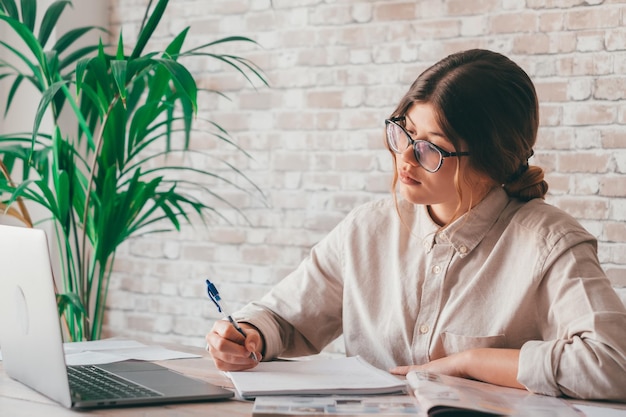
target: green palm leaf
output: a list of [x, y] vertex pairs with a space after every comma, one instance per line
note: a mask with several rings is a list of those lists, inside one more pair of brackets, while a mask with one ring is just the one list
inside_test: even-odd
[[44, 78], [43, 73], [39, 64], [28, 59], [22, 52], [10, 45], [5, 42], [0, 40], [0, 45], [4, 46], [10, 51], [26, 65], [31, 71], [33, 75], [31, 76], [21, 73], [19, 69], [15, 66], [3, 61], [2, 67], [11, 68], [16, 76], [22, 76], [27, 79], [31, 80], [33, 84], [37, 89], [41, 91], [45, 88], [46, 82]]
[[126, 86], [127, 64], [127, 60], [113, 60], [111, 63], [111, 72], [118, 90], [118, 94], [119, 94], [123, 102], [125, 103], [127, 94]]
[[17, 20], [19, 20], [19, 14], [18, 9], [14, 1], [12, 0], [0, 0], [0, 6], [1, 10], [7, 14], [9, 16]]
[[36, 112], [32, 135], [33, 148], [35, 144], [35, 140], [38, 134], [43, 118], [51, 103], [55, 96], [67, 82], [65, 81], [57, 81], [48, 88], [44, 93], [40, 101]]
[[[161, 52], [145, 51], [165, 13], [168, 0], [150, 0], [134, 47], [128, 49], [121, 34], [113, 51], [100, 40], [95, 44], [77, 45], [88, 32], [104, 28], [82, 27], [63, 33], [49, 49], [44, 49], [58, 29], [62, 14], [72, 3], [68, 0], [54, 0], [47, 8], [35, 37], [36, 0], [0, 0], [0, 18], [17, 36], [18, 42], [0, 39], [0, 47], [17, 59], [17, 65], [0, 60], [0, 78], [10, 82], [6, 101], [8, 109], [26, 81], [41, 92], [31, 132], [0, 135], [0, 156], [4, 174], [0, 179], [1, 202], [9, 206], [27, 200], [42, 207], [47, 213], [41, 221], [52, 221], [60, 250], [63, 288], [58, 294], [58, 305], [72, 340], [100, 337], [112, 264], [119, 244], [134, 236], [181, 229], [183, 223], [191, 223], [198, 219], [206, 225], [213, 216], [229, 221], [219, 210], [204, 199], [235, 210], [245, 219], [244, 213], [208, 185], [217, 181], [255, 197], [263, 193], [244, 173], [228, 162], [216, 158], [211, 170], [196, 168], [167, 158], [201, 153], [189, 148], [198, 109], [198, 85], [181, 58], [205, 57], [217, 60], [249, 81], [267, 83], [260, 69], [243, 57], [208, 50], [232, 42], [257, 43], [243, 35], [222, 38], [181, 53], [190, 29], [185, 27]], [[232, 149], [250, 157], [217, 122], [207, 121], [212, 139], [232, 145]], [[58, 124], [62, 110], [75, 118], [75, 132], [61, 131]], [[52, 135], [41, 131], [48, 114], [53, 120]], [[192, 182], [187, 176], [200, 177], [200, 182]], [[220, 91], [208, 91], [224, 97]]]
[[45, 70], [46, 66], [43, 49], [36, 38], [33, 33], [28, 27], [17, 20], [7, 16], [0, 14], [0, 20], [2, 20], [9, 24], [27, 46], [29, 50], [34, 56], [39, 64], [44, 69], [43, 73], [47, 72]]
[[23, 0], [20, 2], [21, 6], [22, 21], [27, 28], [32, 32], [34, 29], [36, 17], [37, 1], [35, 0]]
[[6, 117], [6, 115], [7, 115], [16, 92], [18, 89], [21, 83], [25, 78], [25, 77], [21, 75], [17, 75], [13, 83], [12, 84], [8, 94], [4, 116]]
[[[70, 66], [74, 65], [76, 62], [87, 56], [93, 52], [98, 50], [98, 45], [91, 45], [81, 48], [77, 49], [66, 56], [59, 61], [59, 69], [63, 70]], [[63, 77], [65, 78], [68, 76], [66, 75]]]
[[168, 4], [168, 0], [158, 0], [158, 2], [145, 24], [143, 24], [136, 44], [131, 54], [131, 59], [137, 58], [142, 54], [145, 47], [152, 36], [162, 17]]
[[[51, 4], [46, 11], [42, 20], [40, 27], [38, 38], [39, 43], [45, 46], [48, 40], [50, 35], [54, 29], [57, 23], [60, 16], [67, 5], [71, 5], [71, 2], [67, 0], [59, 0]], [[62, 52], [57, 50], [58, 53]], [[32, 30], [32, 26], [30, 29]]]
[[62, 315], [66, 308], [73, 310], [79, 313], [79, 316], [84, 316], [88, 314], [85, 307], [82, 302], [80, 298], [77, 294], [69, 292], [71, 293], [61, 293], [56, 295], [59, 315]]

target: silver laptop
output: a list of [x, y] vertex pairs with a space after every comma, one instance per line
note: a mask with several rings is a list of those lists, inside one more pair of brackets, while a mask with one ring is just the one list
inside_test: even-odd
[[[0, 346], [5, 372], [11, 377], [69, 408], [100, 408], [118, 406], [215, 400], [226, 399], [235, 396], [232, 391], [202, 381], [187, 377], [150, 362], [127, 361], [104, 365], [79, 367], [66, 367], [60, 323], [58, 316], [46, 235], [42, 230], [0, 225]], [[75, 379], [84, 379], [92, 386], [88, 393], [77, 392]], [[108, 384], [119, 385], [113, 381], [121, 382], [128, 390], [112, 388], [115, 392], [110, 399], [103, 391]], [[89, 375], [103, 374], [107, 383], [89, 381], [93, 377], [73, 376], [77, 373]]]

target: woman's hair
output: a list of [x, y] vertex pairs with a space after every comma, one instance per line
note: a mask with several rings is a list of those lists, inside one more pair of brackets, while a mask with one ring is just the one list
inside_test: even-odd
[[[427, 103], [433, 107], [444, 135], [450, 140], [456, 151], [461, 150], [461, 142], [465, 143], [465, 150], [470, 151], [469, 164], [475, 170], [483, 173], [502, 186], [509, 196], [526, 201], [536, 198], [544, 198], [548, 188], [542, 168], [528, 165], [528, 160], [533, 154], [539, 123], [538, 100], [534, 86], [528, 75], [515, 63], [501, 54], [487, 50], [473, 49], [449, 55], [426, 70], [416, 79], [391, 116], [395, 117], [404, 116], [414, 103]], [[393, 184], [394, 188], [397, 181], [397, 170]]]

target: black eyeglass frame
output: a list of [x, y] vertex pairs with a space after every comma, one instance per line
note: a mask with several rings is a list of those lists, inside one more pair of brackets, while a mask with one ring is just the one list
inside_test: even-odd
[[[402, 125], [398, 123], [406, 121], [406, 117], [402, 116], [388, 119], [385, 119], [385, 127], [386, 125], [385, 134], [388, 147], [396, 154], [400, 154], [405, 150], [396, 150], [392, 144], [387, 133], [388, 125], [392, 124], [400, 128], [409, 140], [409, 144], [413, 149], [413, 153], [416, 161], [427, 171], [433, 173], [438, 171], [443, 164], [444, 158], [456, 156], [469, 156], [470, 152], [450, 152], [445, 150], [429, 141], [421, 140], [414, 140]], [[418, 143], [424, 143], [433, 148], [440, 154], [440, 158], [438, 166], [433, 170], [429, 169], [422, 164], [418, 155], [417, 146]]]

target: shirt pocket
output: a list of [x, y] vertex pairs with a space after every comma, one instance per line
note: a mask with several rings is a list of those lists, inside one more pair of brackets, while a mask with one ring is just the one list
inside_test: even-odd
[[482, 336], [478, 337], [461, 335], [448, 332], [443, 332], [441, 336], [443, 346], [446, 355], [450, 355], [456, 353], [471, 349], [484, 348], [502, 348], [506, 346], [506, 339], [504, 334], [489, 336]]

